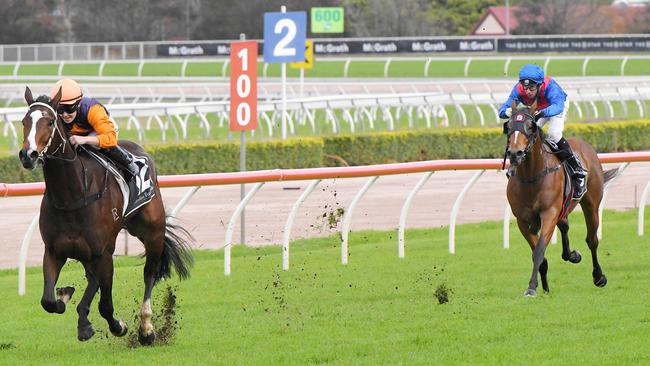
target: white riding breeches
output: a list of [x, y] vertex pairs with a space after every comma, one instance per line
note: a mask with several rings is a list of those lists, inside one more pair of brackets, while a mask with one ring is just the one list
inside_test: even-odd
[[548, 123], [549, 127], [546, 136], [546, 140], [555, 144], [561, 139], [564, 128], [565, 121], [568, 114], [569, 104], [568, 98], [566, 101], [565, 99], [565, 104], [563, 112], [557, 115], [550, 117], [542, 118], [537, 121], [537, 125], [541, 128]]

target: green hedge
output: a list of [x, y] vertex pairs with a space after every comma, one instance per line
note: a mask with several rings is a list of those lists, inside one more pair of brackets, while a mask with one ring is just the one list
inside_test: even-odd
[[[505, 139], [500, 128], [483, 128], [441, 129], [406, 131], [291, 139], [285, 141], [247, 142], [247, 170], [257, 170], [281, 168], [302, 168], [344, 165], [364, 165], [385, 163], [445, 159], [480, 158], [501, 158], [505, 147]], [[145, 148], [156, 163], [159, 175], [214, 172], [231, 172], [239, 170], [239, 143], [171, 145], [150, 145]], [[650, 150], [650, 121], [621, 122], [590, 124], [568, 124], [563, 135], [569, 137], [579, 137], [592, 145], [599, 152]], [[0, 157], [0, 183], [43, 181], [41, 170], [27, 171], [22, 168], [16, 155]]]
[[[228, 172], [239, 171], [239, 153], [240, 147], [239, 143], [223, 143], [217, 144], [164, 145], [145, 148], [156, 163], [158, 174], [162, 175], [173, 174], [187, 174], [213, 172]], [[284, 141], [250, 142], [246, 144], [246, 152], [247, 170], [258, 170], [280, 168], [304, 168], [321, 166], [323, 153], [323, 141], [319, 138], [301, 138]]]
[[[365, 165], [392, 162], [400, 162], [445, 159], [475, 158], [496, 157], [503, 148], [504, 140], [500, 130], [495, 129], [475, 128], [473, 129], [434, 130], [375, 133], [363, 135], [337, 136], [323, 138], [325, 145], [324, 149], [326, 153], [340, 157], [350, 165]], [[325, 164], [330, 166], [339, 164], [335, 159], [325, 160]]]
[[[463, 129], [447, 129], [389, 132], [341, 136], [323, 137], [325, 153], [340, 157], [350, 165], [365, 165], [392, 162], [400, 162], [445, 159], [480, 158], [502, 158], [505, 147], [505, 139], [500, 128], [467, 128]], [[632, 122], [616, 122], [592, 124], [572, 124], [565, 127], [564, 136], [580, 138], [592, 145], [597, 152], [635, 151], [650, 149], [650, 121], [634, 121]], [[338, 161], [332, 159], [324, 161], [325, 165], [341, 165]]]

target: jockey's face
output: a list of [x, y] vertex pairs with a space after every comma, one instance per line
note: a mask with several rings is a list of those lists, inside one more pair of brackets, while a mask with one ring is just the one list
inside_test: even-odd
[[76, 103], [71, 105], [67, 104], [68, 105], [64, 104], [59, 105], [57, 112], [61, 117], [66, 124], [72, 123], [72, 122], [75, 118], [77, 114], [79, 104], [78, 102]]
[[537, 96], [538, 90], [538, 85], [536, 84], [530, 84], [532, 85], [524, 86], [523, 87], [525, 92], [528, 98], [533, 98]]
[[72, 123], [72, 122], [75, 118], [77, 114], [76, 110], [75, 112], [71, 113], [72, 114], [65, 112], [62, 114], [60, 114], [60, 115], [65, 123], [68, 124]]

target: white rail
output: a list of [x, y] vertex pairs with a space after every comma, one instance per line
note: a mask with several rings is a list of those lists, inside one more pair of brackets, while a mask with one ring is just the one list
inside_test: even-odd
[[[278, 170], [236, 173], [205, 174], [182, 176], [160, 176], [159, 180], [162, 187], [200, 186], [225, 184], [256, 183], [246, 196], [237, 206], [228, 224], [224, 246], [224, 275], [230, 275], [232, 235], [237, 216], [265, 182], [293, 180], [314, 180], [310, 186], [313, 191], [319, 179], [362, 177], [371, 177], [356, 195], [346, 211], [341, 231], [342, 264], [347, 264], [348, 233], [354, 208], [366, 192], [380, 176], [394, 174], [404, 174], [422, 172], [430, 172], [442, 170], [477, 170], [459, 194], [450, 215], [449, 238], [449, 253], [455, 253], [455, 222], [458, 211], [464, 197], [478, 179], [485, 169], [498, 169], [501, 165], [500, 159], [475, 159], [473, 160], [447, 160], [354, 167]], [[38, 216], [35, 216], [23, 240], [19, 264], [19, 295], [25, 294], [25, 278], [26, 258], [30, 241], [37, 226]], [[0, 196], [15, 196], [43, 194], [44, 184], [0, 184]], [[624, 162], [625, 163], [650, 161], [650, 151], [644, 152], [599, 154], [602, 163]], [[198, 187], [189, 191], [173, 211], [176, 215], [187, 203]], [[505, 223], [510, 221], [509, 209], [504, 217], [504, 248], [507, 248], [509, 226]], [[288, 249], [283, 256], [283, 269], [289, 269]], [[403, 239], [398, 239], [398, 257], [403, 257]], [[639, 201], [640, 208], [646, 205], [647, 194], [644, 193]], [[295, 207], [306, 198], [309, 193], [304, 192], [293, 207]], [[644, 211], [639, 209], [639, 227], [643, 225], [642, 216]], [[413, 200], [413, 190], [406, 200]], [[416, 187], [424, 184], [425, 179], [421, 179]], [[646, 187], [645, 191], [649, 190], [650, 182]], [[403, 209], [402, 218], [406, 215]], [[642, 235], [641, 228], [638, 235]], [[601, 215], [601, 228], [603, 220]]]
[[[296, 125], [310, 124], [313, 133], [317, 133], [315, 113], [319, 110], [323, 115], [320, 120], [330, 124], [333, 133], [344, 131], [356, 132], [356, 126], [366, 122], [371, 129], [383, 120], [390, 131], [404, 112], [409, 119], [409, 126], [413, 125], [413, 113], [428, 127], [455, 122], [462, 126], [466, 126], [471, 119], [481, 125], [496, 125], [500, 122], [496, 110], [506, 98], [512, 83], [501, 80], [492, 84], [485, 82], [461, 84], [463, 92], [454, 92], [453, 88], [459, 86], [449, 83], [439, 83], [428, 92], [372, 94], [365, 93], [337, 95], [325, 94], [310, 97], [289, 99], [287, 103], [289, 132], [295, 135]], [[134, 97], [135, 103], [106, 103], [113, 117], [127, 121], [127, 129], [136, 128], [138, 140], [143, 140], [152, 122], [156, 122], [162, 131], [161, 138], [166, 139], [166, 130], [171, 129], [177, 140], [187, 138], [187, 128], [192, 115], [206, 137], [210, 136], [211, 125], [207, 115], [215, 116], [221, 127], [229, 117], [229, 100], [209, 100], [174, 103], [157, 101], [143, 102], [144, 98]], [[621, 80], [614, 86], [605, 78], [584, 83], [567, 80], [565, 89], [570, 96], [571, 103], [578, 116], [593, 120], [600, 117], [598, 105], [602, 106], [608, 119], [624, 119], [632, 116], [630, 106], [637, 106], [634, 116], [644, 118], [648, 113], [648, 101], [650, 97], [650, 79]], [[274, 84], [269, 84], [268, 89], [268, 99], [258, 102], [259, 119], [262, 123], [259, 132], [271, 136], [278, 132], [273, 129], [279, 120], [280, 101], [274, 98]], [[22, 120], [26, 111], [25, 107], [0, 108], [0, 122], [3, 126], [3, 135], [8, 136], [11, 146], [17, 149], [18, 141], [16, 124]], [[621, 106], [622, 113], [615, 113], [614, 104]], [[182, 94], [182, 99], [190, 99], [189, 94]], [[483, 108], [491, 111], [489, 117], [484, 113]], [[350, 85], [348, 91], [355, 90]]]
[[[94, 60], [27, 61], [18, 57], [18, 60], [0, 62], [0, 67], [13, 67], [12, 74], [5, 77], [17, 80], [49, 80], [66, 76], [87, 80], [99, 78], [112, 78], [103, 72], [107, 65], [132, 65], [134, 72], [133, 76], [119, 76], [119, 78], [131, 80], [160, 80], [161, 76], [143, 76], [145, 68], [149, 65], [174, 65], [169, 68], [169, 72], [176, 75], [167, 77], [177, 80], [226, 78], [227, 74], [228, 57], [177, 58], [151, 58], [111, 59], [104, 57]], [[349, 77], [349, 71], [354, 63], [365, 62], [382, 64], [383, 73], [376, 76], [391, 77], [390, 70], [391, 65], [402, 62], [421, 62], [424, 66], [422, 73], [414, 76], [429, 77], [431, 73], [431, 67], [435, 68], [435, 62], [456, 62], [463, 63], [463, 76], [468, 77], [473, 69], [480, 70], [483, 62], [503, 62], [504, 75], [511, 75], [510, 66], [513, 60], [524, 60], [528, 62], [537, 62], [544, 65], [544, 70], [548, 70], [555, 61], [575, 61], [580, 64], [579, 70], [575, 69], [575, 76], [589, 76], [589, 63], [593, 61], [603, 61], [618, 62], [618, 67], [612, 68], [614, 75], [626, 76], [626, 70], [631, 60], [650, 61], [650, 55], [645, 54], [593, 55], [557, 55], [537, 57], [529, 55], [516, 56], [506, 55], [439, 56], [432, 57], [428, 55], [418, 56], [352, 56], [346, 57], [318, 56], [318, 64], [334, 63], [334, 66], [327, 66], [331, 70], [340, 67], [338, 77]], [[207, 76], [187, 74], [186, 70], [189, 64], [215, 64], [214, 74]], [[78, 68], [80, 65], [97, 67], [98, 72], [94, 75], [90, 75], [86, 72], [82, 73], [67, 72], [66, 67]], [[57, 72], [47, 75], [29, 73], [33, 66], [42, 66], [57, 70]], [[268, 77], [269, 64], [265, 63], [262, 57], [258, 57], [258, 63], [262, 65], [262, 77]], [[29, 66], [26, 70], [22, 70], [24, 66]]]

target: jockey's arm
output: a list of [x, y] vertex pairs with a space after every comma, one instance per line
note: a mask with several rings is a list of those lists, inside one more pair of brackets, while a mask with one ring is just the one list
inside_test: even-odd
[[98, 146], [101, 148], [109, 148], [117, 145], [117, 135], [115, 128], [103, 106], [99, 104], [95, 104], [89, 109], [87, 118], [89, 123], [93, 128], [97, 136], [86, 136], [86, 138], [93, 138], [92, 140], [87, 142], [87, 143]]
[[517, 90], [517, 85], [515, 85], [515, 86], [511, 92], [506, 102], [500, 107], [499, 112], [499, 117], [502, 119], [507, 119], [510, 117], [506, 115], [506, 110], [511, 107], [513, 99], [517, 105], [520, 101], [519, 94]]
[[552, 117], [562, 113], [564, 111], [566, 96], [564, 92], [557, 83], [553, 82], [548, 85], [546, 92], [546, 98], [549, 102], [549, 106], [541, 110], [543, 117]]

